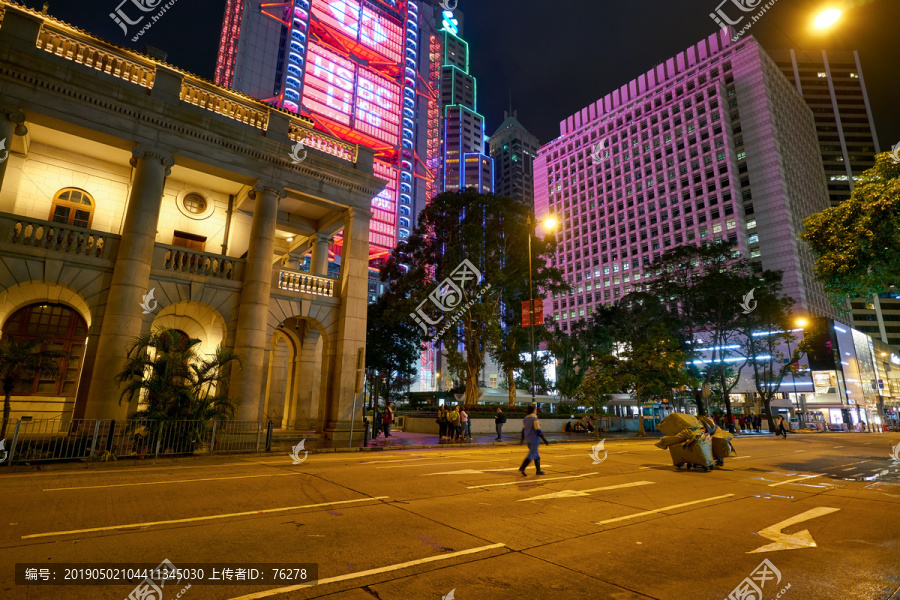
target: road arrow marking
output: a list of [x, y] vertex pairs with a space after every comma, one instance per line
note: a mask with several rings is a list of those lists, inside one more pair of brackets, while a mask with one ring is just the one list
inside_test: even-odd
[[826, 507], [818, 507], [759, 531], [758, 534], [774, 542], [776, 542], [746, 553], [757, 553], [818, 547], [808, 530], [803, 530], [794, 534], [785, 534], [781, 530], [802, 522], [837, 512], [841, 509]]
[[655, 482], [643, 481], [630, 483], [603, 487], [586, 490], [564, 490], [559, 492], [518, 500], [519, 502], [526, 501], [543, 500], [559, 498], [585, 497], [594, 492], [616, 489], [634, 487], [653, 484]]

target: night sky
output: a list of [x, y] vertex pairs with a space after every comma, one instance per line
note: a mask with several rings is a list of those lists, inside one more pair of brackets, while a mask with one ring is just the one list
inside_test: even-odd
[[[501, 123], [511, 90], [513, 107], [519, 112], [519, 120], [545, 144], [559, 135], [558, 122], [715, 31], [717, 27], [709, 16], [722, 0], [459, 0], [459, 7], [465, 14], [463, 37], [470, 43], [472, 73], [478, 78], [478, 111], [485, 115], [487, 134], [492, 134]], [[859, 50], [882, 151], [900, 141], [900, 45], [900, 0], [779, 0], [750, 31], [765, 48]], [[179, 0], [138, 42], [132, 43], [108, 16], [122, 0], [50, 0], [50, 14], [108, 40], [141, 51], [146, 43], [168, 52], [168, 62], [212, 80], [225, 0]], [[845, 8], [844, 18], [828, 36], [812, 32], [809, 25], [819, 10], [834, 6]], [[41, 9], [42, 0], [26, 0], [29, 7]]]

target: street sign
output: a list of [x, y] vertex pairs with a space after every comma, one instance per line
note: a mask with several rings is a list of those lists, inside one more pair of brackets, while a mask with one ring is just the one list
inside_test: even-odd
[[[534, 303], [535, 318], [534, 320], [536, 325], [544, 325], [543, 310], [543, 298], [535, 298]], [[522, 302], [522, 327], [530, 327], [532, 321], [530, 308], [531, 302], [526, 300]]]

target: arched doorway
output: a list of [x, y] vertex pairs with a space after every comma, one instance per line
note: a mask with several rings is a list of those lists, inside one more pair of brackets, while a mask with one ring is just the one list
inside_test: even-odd
[[35, 303], [16, 310], [2, 326], [2, 338], [12, 337], [20, 341], [45, 340], [42, 349], [62, 351], [70, 356], [62, 361], [62, 375], [37, 375], [22, 382], [13, 390], [12, 413], [39, 418], [58, 418], [63, 414], [70, 413], [74, 407], [87, 335], [87, 325], [83, 317], [74, 309], [63, 304]]
[[274, 420], [276, 428], [304, 431], [320, 431], [324, 429], [326, 403], [325, 399], [328, 362], [325, 358], [326, 335], [320, 324], [310, 319], [294, 317], [284, 321], [271, 336], [266, 379], [264, 418]]

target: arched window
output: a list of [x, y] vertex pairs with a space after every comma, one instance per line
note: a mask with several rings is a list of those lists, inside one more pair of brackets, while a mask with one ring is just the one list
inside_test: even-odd
[[51, 209], [50, 220], [56, 223], [66, 224], [86, 228], [90, 227], [95, 206], [94, 199], [86, 191], [75, 188], [64, 188], [55, 195]]
[[410, 208], [405, 206], [401, 206], [400, 209], [400, 214], [404, 216], [410, 216]]
[[32, 304], [16, 311], [4, 324], [2, 328], [3, 337], [11, 336], [21, 341], [42, 339], [48, 342], [41, 348], [66, 352], [72, 358], [63, 360], [64, 375], [60, 377], [38, 375], [34, 379], [21, 383], [14, 391], [15, 395], [75, 396], [87, 332], [87, 325], [79, 313], [67, 306], [59, 304]]
[[410, 221], [408, 218], [402, 217], [399, 220], [401, 228], [402, 227], [409, 228], [410, 226]]

